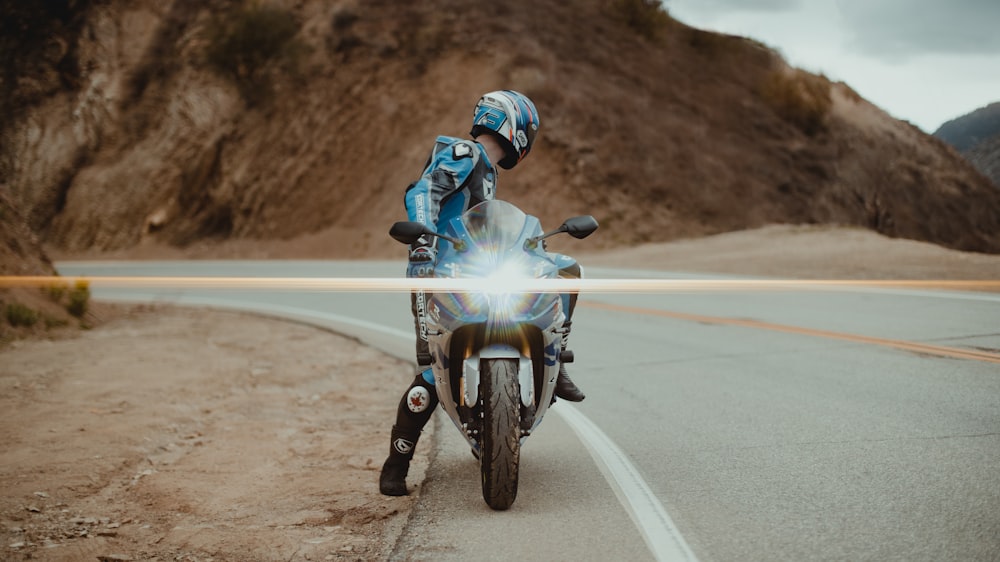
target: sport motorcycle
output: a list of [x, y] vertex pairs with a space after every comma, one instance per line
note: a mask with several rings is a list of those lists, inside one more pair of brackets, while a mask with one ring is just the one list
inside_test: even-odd
[[516, 499], [521, 444], [540, 424], [554, 398], [554, 390], [561, 363], [573, 362], [573, 352], [563, 349], [566, 291], [558, 286], [559, 266], [546, 250], [544, 240], [561, 232], [582, 240], [599, 228], [593, 216], [571, 217], [555, 230], [543, 232], [539, 220], [506, 201], [492, 200], [478, 204], [447, 223], [443, 232], [437, 232], [418, 222], [396, 222], [389, 234], [398, 241], [408, 244], [439, 238], [431, 289], [418, 296], [418, 319], [425, 328], [431, 356], [418, 358], [418, 362], [431, 367], [440, 404], [479, 458], [483, 498], [493, 510], [507, 510]]

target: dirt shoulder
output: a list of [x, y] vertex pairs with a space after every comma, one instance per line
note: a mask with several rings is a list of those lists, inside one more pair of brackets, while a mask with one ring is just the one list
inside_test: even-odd
[[[230, 312], [140, 306], [124, 308], [99, 328], [57, 341], [34, 340], [15, 343], [0, 353], [0, 519], [0, 560], [89, 560], [117, 556], [134, 560], [368, 560], [385, 558], [390, 541], [401, 529], [414, 498], [385, 498], [378, 493], [376, 481], [399, 391], [412, 376], [412, 367], [329, 331], [293, 323]], [[414, 468], [418, 480], [427, 462], [421, 455]]]
[[[103, 559], [161, 560], [384, 560], [404, 525], [416, 496], [389, 499], [378, 494], [376, 483], [399, 393], [412, 376], [412, 367], [344, 337], [314, 327], [241, 313], [166, 307], [114, 307], [97, 329], [11, 343], [0, 351], [0, 560], [87, 560]], [[579, 256], [584, 265], [661, 269], [796, 278], [953, 279], [1000, 280], [1000, 256], [955, 252], [927, 244], [886, 238], [861, 230], [812, 227], [772, 227], [755, 231]], [[421, 447], [409, 482], [421, 482], [430, 447]], [[304, 243], [295, 257], [320, 257]], [[262, 257], [228, 249], [223, 257]], [[574, 242], [569, 254], [586, 244]]]

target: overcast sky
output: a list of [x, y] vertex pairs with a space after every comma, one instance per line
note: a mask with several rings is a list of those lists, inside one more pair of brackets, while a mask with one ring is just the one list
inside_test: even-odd
[[864, 97], [897, 118], [907, 120], [930, 134], [943, 123], [1000, 99], [1000, 0], [666, 0], [664, 4], [673, 17], [695, 27], [750, 37], [778, 50], [791, 64], [813, 72], [821, 72], [834, 81], [844, 81]]

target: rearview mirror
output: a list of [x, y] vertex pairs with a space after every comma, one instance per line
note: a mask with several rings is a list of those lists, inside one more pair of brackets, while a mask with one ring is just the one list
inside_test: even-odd
[[599, 226], [598, 221], [592, 216], [587, 215], [569, 218], [565, 221], [560, 229], [575, 238], [582, 239], [588, 236], [597, 230]]
[[418, 222], [406, 221], [401, 221], [393, 224], [389, 232], [390, 236], [401, 243], [408, 244], [415, 244], [424, 234], [433, 235], [436, 234], [423, 224]]
[[525, 245], [525, 249], [532, 249], [536, 248], [538, 243], [547, 238], [560, 233], [567, 233], [573, 237], [579, 239], [585, 238], [597, 230], [599, 224], [593, 216], [587, 215], [585, 216], [579, 216], [568, 219], [557, 229], [526, 240]]

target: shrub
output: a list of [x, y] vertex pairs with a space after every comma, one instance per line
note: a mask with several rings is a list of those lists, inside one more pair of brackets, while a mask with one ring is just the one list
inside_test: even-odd
[[56, 303], [60, 303], [69, 289], [68, 284], [61, 282], [56, 282], [41, 288], [42, 292], [51, 300]]
[[615, 0], [612, 5], [613, 9], [626, 25], [645, 38], [654, 40], [658, 38], [662, 30], [670, 24], [670, 18], [659, 0]]
[[10, 325], [16, 327], [30, 327], [35, 325], [39, 319], [39, 314], [34, 310], [22, 304], [14, 302], [5, 306], [5, 318]]
[[826, 118], [830, 111], [832, 104], [829, 81], [823, 76], [819, 76], [797, 69], [779, 69], [768, 74], [759, 88], [759, 92], [765, 102], [774, 109], [776, 113], [799, 128], [808, 135], [814, 135], [826, 128]]
[[73, 288], [69, 293], [69, 298], [65, 308], [70, 314], [78, 318], [82, 318], [89, 308], [90, 291], [88, 282], [84, 280], [78, 280], [75, 284]]
[[305, 45], [294, 39], [300, 26], [292, 13], [282, 9], [259, 5], [255, 3], [212, 18], [205, 28], [206, 47], [205, 56], [208, 65], [221, 75], [234, 81], [246, 101], [251, 104], [267, 100], [272, 92], [274, 75], [281, 67], [290, 68], [296, 65]]
[[86, 313], [89, 308], [90, 293], [89, 284], [86, 280], [78, 280], [71, 289], [67, 283], [63, 282], [55, 282], [41, 288], [42, 292], [52, 301], [63, 306], [68, 313], [77, 318], [82, 318]]

